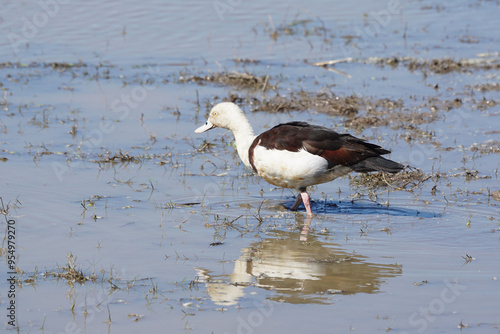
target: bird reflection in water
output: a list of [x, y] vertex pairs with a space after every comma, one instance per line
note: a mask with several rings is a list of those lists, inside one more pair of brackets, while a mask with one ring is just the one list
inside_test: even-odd
[[241, 255], [235, 262], [233, 273], [219, 275], [208, 270], [200, 268], [196, 268], [199, 280], [206, 284], [208, 294], [215, 304], [226, 306], [235, 305], [246, 295], [245, 289], [249, 286], [253, 286], [277, 292], [268, 299], [297, 304], [304, 303], [331, 304], [331, 294], [338, 294], [375, 293], [380, 292], [380, 286], [389, 278], [401, 275], [402, 271], [401, 265], [369, 262], [369, 258], [359, 254], [345, 251], [339, 244], [327, 242], [322, 236], [311, 233], [311, 216], [302, 225], [300, 233], [280, 230], [274, 230], [266, 233], [267, 237], [242, 249]]

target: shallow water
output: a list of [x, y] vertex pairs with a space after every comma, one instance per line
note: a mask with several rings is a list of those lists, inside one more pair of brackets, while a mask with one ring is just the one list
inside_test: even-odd
[[[69, 333], [181, 332], [196, 333], [352, 332], [445, 333], [459, 330], [478, 333], [499, 333], [499, 202], [491, 194], [499, 189], [499, 89], [484, 89], [499, 82], [498, 67], [439, 73], [399, 66], [378, 66], [378, 59], [412, 57], [423, 60], [450, 58], [498, 63], [498, 1], [460, 1], [437, 3], [429, 1], [357, 1], [348, 3], [234, 1], [165, 3], [153, 1], [59, 2], [45, 10], [37, 3], [7, 1], [0, 16], [3, 43], [0, 48], [0, 198], [11, 205], [7, 217], [15, 222], [17, 279], [15, 304], [18, 332]], [[204, 121], [208, 106], [232, 95], [245, 99], [242, 105], [257, 133], [280, 122], [300, 119], [358, 135], [393, 151], [390, 157], [433, 176], [410, 191], [359, 186], [349, 177], [312, 188], [314, 219], [308, 221], [303, 210], [296, 214], [287, 210], [297, 194], [273, 187], [246, 170], [232, 147], [232, 134], [220, 129], [198, 136], [192, 131]], [[386, 124], [357, 127], [349, 116], [328, 115], [313, 109], [275, 113], [262, 111], [246, 101], [295, 94], [301, 91], [402, 101], [404, 113], [417, 115], [410, 121], [384, 114], [377, 117], [390, 120]], [[276, 90], [248, 89], [192, 79], [232, 71], [267, 76]], [[3, 313], [9, 304], [7, 253], [2, 254], [0, 297], [4, 329], [14, 330]], [[67, 266], [70, 253], [77, 269], [96, 279], [82, 283], [52, 276]], [[350, 57], [354, 60], [334, 65], [335, 73], [309, 63]], [[361, 107], [354, 120], [373, 115], [369, 107]], [[13, 33], [23, 42], [12, 44]]]

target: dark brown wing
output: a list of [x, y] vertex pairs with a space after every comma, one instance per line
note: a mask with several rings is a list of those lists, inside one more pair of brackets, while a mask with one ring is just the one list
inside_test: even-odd
[[[361, 139], [352, 136], [348, 134], [340, 134], [334, 131], [324, 127], [313, 125], [303, 122], [291, 122], [280, 124], [265, 132], [256, 137], [249, 150], [249, 156], [250, 162], [253, 167], [253, 149], [257, 144], [268, 149], [287, 150], [294, 152], [304, 149], [313, 154], [318, 155], [326, 159], [329, 163], [330, 167], [337, 165], [352, 166], [354, 170], [358, 170], [357, 165], [367, 159], [389, 153], [391, 152], [384, 149], [377, 145], [369, 143]], [[374, 168], [373, 163], [368, 167], [366, 163], [359, 167], [360, 171], [379, 170]], [[402, 169], [401, 165], [394, 163], [398, 165], [391, 167]], [[379, 160], [391, 161], [381, 157]]]

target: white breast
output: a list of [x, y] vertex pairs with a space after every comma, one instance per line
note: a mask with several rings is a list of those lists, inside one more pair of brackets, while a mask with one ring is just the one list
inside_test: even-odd
[[268, 182], [279, 187], [292, 188], [301, 188], [316, 184], [328, 182], [338, 177], [346, 174], [352, 171], [349, 167], [343, 166], [337, 166], [328, 170], [328, 161], [321, 157], [310, 153], [303, 149], [296, 152], [284, 150], [267, 149], [261, 146], [257, 145], [254, 150], [254, 158], [253, 162], [259, 176]]

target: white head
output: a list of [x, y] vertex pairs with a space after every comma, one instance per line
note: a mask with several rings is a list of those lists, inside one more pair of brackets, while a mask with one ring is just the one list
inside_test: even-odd
[[211, 110], [208, 118], [205, 124], [195, 130], [195, 133], [201, 133], [216, 127], [219, 127], [231, 130], [233, 132], [236, 142], [236, 148], [241, 159], [248, 168], [252, 168], [249, 162], [249, 148], [255, 138], [252, 128], [242, 110], [235, 104], [231, 102], [223, 102], [214, 106]]
[[216, 127], [220, 127], [234, 131], [238, 130], [244, 123], [248, 124], [246, 117], [241, 109], [235, 104], [231, 102], [223, 102], [214, 106], [211, 110], [208, 118], [205, 124], [195, 130], [195, 133], [201, 133], [209, 130]]

